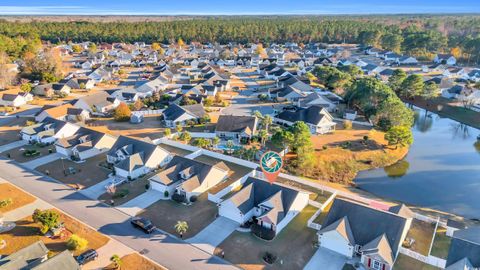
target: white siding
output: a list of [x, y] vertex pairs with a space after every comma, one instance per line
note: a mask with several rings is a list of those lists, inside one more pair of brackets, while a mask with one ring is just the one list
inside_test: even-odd
[[347, 240], [336, 231], [332, 231], [322, 234], [324, 235], [319, 236], [319, 242], [321, 247], [324, 247], [329, 249], [333, 251], [346, 256], [350, 258], [352, 258], [354, 250], [354, 248], [349, 244]]

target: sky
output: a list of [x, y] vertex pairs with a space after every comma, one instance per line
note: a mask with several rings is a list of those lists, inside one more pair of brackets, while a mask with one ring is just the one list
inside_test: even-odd
[[476, 0], [339, 0], [227, 0], [92, 0], [11, 0], [0, 0], [0, 15], [263, 15], [271, 15], [275, 14], [284, 15], [304, 14], [309, 15], [316, 14], [320, 15], [355, 14], [403, 14], [436, 13], [480, 13], [480, 6]]

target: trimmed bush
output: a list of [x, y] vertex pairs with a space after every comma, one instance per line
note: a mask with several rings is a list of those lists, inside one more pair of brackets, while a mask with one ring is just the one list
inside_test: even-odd
[[74, 234], [68, 239], [67, 243], [67, 247], [69, 250], [73, 250], [77, 251], [86, 249], [88, 245], [88, 241], [85, 239], [80, 237], [80, 236]]
[[169, 192], [167, 191], [168, 190], [164, 191], [164, 197], [168, 197], [169, 196]]
[[197, 201], [197, 196], [194, 195], [190, 197], [190, 202], [194, 203], [195, 202]]
[[181, 195], [177, 193], [176, 193], [172, 195], [172, 199], [177, 202], [181, 203], [185, 202], [186, 198], [185, 195]]

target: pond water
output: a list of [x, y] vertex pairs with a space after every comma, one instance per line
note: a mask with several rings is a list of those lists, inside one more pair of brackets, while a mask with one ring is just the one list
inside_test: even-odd
[[480, 144], [477, 140], [480, 130], [465, 125], [447, 118], [443, 118], [437, 115], [415, 107], [416, 119], [413, 129], [414, 141], [406, 158], [391, 166], [373, 170], [360, 172], [355, 181], [358, 187], [378, 196], [419, 206], [431, 208], [452, 213], [470, 218], [480, 218]]

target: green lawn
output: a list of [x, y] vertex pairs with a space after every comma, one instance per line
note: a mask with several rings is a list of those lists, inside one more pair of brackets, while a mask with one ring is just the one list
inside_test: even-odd
[[434, 256], [445, 259], [448, 257], [448, 253], [451, 241], [450, 237], [446, 236], [446, 229], [439, 227], [436, 232], [431, 252], [431, 255]]
[[408, 256], [401, 254], [399, 254], [393, 268], [395, 270], [440, 270], [440, 268], [435, 267], [414, 259]]
[[411, 238], [415, 240], [414, 244], [408, 248], [425, 256], [428, 256], [428, 254], [432, 240], [435, 228], [435, 224], [422, 221], [417, 219], [413, 219], [412, 224], [406, 238]]

